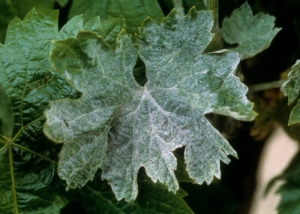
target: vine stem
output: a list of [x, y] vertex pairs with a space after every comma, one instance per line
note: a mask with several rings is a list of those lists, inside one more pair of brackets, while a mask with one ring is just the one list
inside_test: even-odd
[[221, 31], [219, 27], [219, 23], [218, 8], [218, 0], [204, 0], [204, 5], [205, 3], [206, 10], [212, 11], [213, 15], [214, 22], [213, 25], [211, 32], [215, 35], [214, 36], [211, 42], [206, 49], [205, 52], [211, 52], [215, 51], [220, 50], [223, 48], [223, 40], [221, 35]]
[[266, 90], [270, 89], [277, 88], [281, 87], [284, 82], [288, 80], [284, 79], [283, 80], [279, 80], [271, 82], [264, 83], [260, 84], [252, 85], [248, 86], [249, 90], [249, 91], [254, 92]]
[[218, 0], [204, 0], [204, 4], [205, 4], [207, 10], [209, 10], [213, 11], [214, 17], [214, 27], [212, 28], [219, 28], [218, 12]]

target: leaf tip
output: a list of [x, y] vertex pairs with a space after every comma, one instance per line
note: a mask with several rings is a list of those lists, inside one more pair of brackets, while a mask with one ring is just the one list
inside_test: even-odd
[[190, 8], [186, 16], [188, 17], [190, 14], [194, 14], [197, 13], [197, 10], [195, 6], [194, 6]]
[[144, 20], [141, 27], [138, 28], [140, 29], [138, 30], [143, 31], [141, 30], [148, 26], [150, 26], [154, 24], [156, 24], [156, 23], [151, 17], [147, 16]]

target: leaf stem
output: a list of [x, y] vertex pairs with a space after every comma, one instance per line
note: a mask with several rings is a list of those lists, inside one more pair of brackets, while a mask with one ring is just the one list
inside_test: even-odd
[[12, 190], [13, 194], [14, 206], [16, 210], [15, 211], [16, 214], [19, 214], [18, 204], [17, 199], [17, 195], [15, 179], [14, 169], [12, 153], [12, 146], [7, 147], [9, 148], [9, 159], [11, 178]]
[[206, 7], [206, 10], [208, 10], [212, 11], [214, 17], [214, 21], [213, 26], [211, 32], [215, 34], [211, 42], [207, 48], [206, 48], [205, 52], [211, 52], [215, 51], [220, 50], [223, 48], [223, 40], [221, 35], [221, 31], [219, 27], [219, 23], [218, 6], [218, 0], [204, 0], [204, 3]]
[[7, 144], [7, 141], [0, 139], [0, 144]]
[[252, 85], [248, 86], [249, 90], [249, 91], [254, 92], [266, 90], [274, 88], [278, 88], [282, 86], [282, 84], [287, 80], [285, 79], [281, 80], [279, 80], [271, 82], [264, 83], [260, 84]]
[[204, 3], [208, 11], [209, 10], [212, 10], [215, 11], [213, 10], [218, 9], [218, 0], [204, 0]]
[[209, 10], [213, 11], [214, 17], [214, 25], [213, 29], [215, 28], [219, 28], [218, 12], [218, 0], [205, 0], [204, 3], [206, 7], [207, 10]]

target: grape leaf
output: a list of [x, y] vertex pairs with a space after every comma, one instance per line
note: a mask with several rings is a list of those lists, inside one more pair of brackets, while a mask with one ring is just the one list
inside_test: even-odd
[[[60, 145], [56, 145], [51, 142], [43, 135], [42, 127], [45, 120], [43, 112], [47, 107], [50, 100], [67, 97], [78, 98], [78, 92], [71, 88], [65, 80], [52, 71], [48, 57], [53, 39], [64, 39], [75, 36], [80, 29], [93, 30], [97, 32], [101, 32], [99, 17], [91, 20], [84, 27], [81, 15], [70, 20], [58, 33], [58, 11], [53, 11], [48, 13], [40, 14], [33, 9], [26, 16], [23, 21], [15, 17], [9, 24], [5, 44], [0, 46], [0, 167], [0, 213], [57, 213], [68, 202], [60, 195], [59, 180], [56, 173], [57, 161], [57, 154], [60, 149]], [[107, 41], [113, 43], [113, 35], [118, 35], [115, 31], [123, 21], [114, 20], [109, 25], [110, 34], [106, 32]]]
[[279, 214], [296, 214], [300, 212], [300, 206], [299, 202], [300, 198], [300, 184], [299, 186], [300, 180], [300, 153], [297, 153], [289, 165], [284, 171], [281, 175], [275, 177], [269, 182], [265, 191], [265, 195], [270, 191], [271, 187], [273, 187], [276, 182], [280, 181], [284, 181], [284, 183], [277, 189], [276, 194], [280, 194], [281, 198], [277, 208]]
[[238, 44], [238, 46], [234, 48], [230, 49], [236, 51], [240, 54], [240, 58], [243, 59], [249, 58], [261, 52], [269, 47], [273, 39], [276, 35], [282, 28], [274, 28], [275, 17], [271, 16], [267, 14], [259, 13], [254, 16], [248, 3], [246, 2], [239, 8], [234, 10], [229, 18], [227, 17], [223, 19], [222, 25], [222, 29], [223, 38], [227, 43], [232, 44]]
[[42, 13], [51, 11], [52, 10], [54, 6], [55, 0], [46, 0], [42, 1], [38, 0], [27, 0], [25, 5], [23, 0], [13, 0], [11, 1], [13, 5], [13, 6], [17, 12], [17, 16], [21, 18], [25, 17], [26, 14], [33, 8], [35, 8], [38, 12]]
[[148, 16], [155, 17], [155, 19], [158, 23], [163, 18], [163, 14], [157, 1], [158, 0], [146, 0], [148, 1], [140, 0], [96, 0], [92, 1], [78, 0], [74, 0], [72, 6], [70, 10], [69, 17], [72, 17], [78, 14], [84, 14], [84, 16], [88, 20], [96, 16], [100, 16], [103, 21], [109, 18], [113, 18], [117, 17], [126, 19], [126, 23], [127, 28], [126, 29], [129, 33], [133, 33], [137, 32], [137, 28], [141, 25], [142, 21]]
[[[296, 60], [298, 61], [293, 65], [291, 70], [288, 75], [288, 80], [282, 84], [281, 90], [285, 96], [288, 96], [288, 105], [290, 105], [298, 98], [300, 87], [300, 78], [299, 80], [300, 72], [300, 60]], [[299, 100], [297, 104], [295, 107], [294, 107], [290, 115], [289, 124], [290, 125], [300, 122], [300, 107]]]
[[24, 17], [33, 7], [39, 12], [44, 12], [49, 11], [54, 8], [54, 3], [57, 2], [62, 6], [64, 6], [67, 4], [68, 0], [46, 0], [42, 1], [38, 0], [26, 0], [26, 4], [25, 5], [23, 0], [0, 0], [0, 42], [4, 44], [4, 41], [8, 24], [16, 15], [20, 18], [24, 18]]
[[78, 99], [64, 99], [51, 102], [50, 109], [45, 112], [47, 119], [43, 132], [54, 141], [64, 143], [59, 162], [58, 171], [61, 178], [65, 179], [69, 188], [81, 187], [91, 180], [98, 169], [102, 167], [102, 178], [108, 180], [118, 200], [123, 198], [127, 201], [135, 200], [138, 192], [137, 175], [140, 168], [144, 167], [147, 174], [154, 182], [158, 180], [167, 186], [170, 191], [176, 192], [179, 188], [174, 172], [177, 166], [176, 159], [172, 152], [177, 148], [185, 146], [185, 159], [189, 175], [196, 183], [211, 182], [214, 175], [220, 177], [220, 160], [226, 163], [230, 161], [226, 155], [238, 156], [229, 144], [209, 123], [203, 114], [213, 112], [244, 120], [252, 120], [255, 116], [251, 104], [245, 97], [247, 89], [232, 73], [239, 62], [238, 52], [224, 51], [201, 55], [213, 36], [210, 32], [213, 25], [212, 12], [197, 12], [193, 8], [186, 17], [182, 18], [173, 10], [159, 26], [149, 18], [144, 21], [138, 40], [140, 44], [140, 56], [146, 66], [147, 84], [141, 87], [134, 79], [133, 70], [138, 54], [138, 48], [124, 32], [119, 36], [116, 49], [112, 49], [101, 37], [89, 32], [80, 32], [76, 38], [55, 42], [50, 59], [55, 70], [67, 79], [72, 86], [82, 93], [82, 97]]
[[175, 195], [169, 192], [163, 185], [159, 183], [155, 184], [148, 178], [143, 170], [143, 172], [139, 173], [138, 182], [140, 187], [139, 191], [139, 195], [134, 203], [128, 203], [123, 200], [119, 201], [116, 199], [109, 185], [105, 182], [100, 180], [100, 175], [96, 174], [96, 178], [93, 182], [89, 183], [83, 188], [80, 191], [79, 201], [85, 209], [87, 213], [105, 213], [109, 214], [114, 213], [131, 213], [138, 214], [167, 213], [165, 214], [173, 213], [184, 214], [193, 213], [186, 203], [183, 199], [187, 195], [185, 191], [181, 189]]

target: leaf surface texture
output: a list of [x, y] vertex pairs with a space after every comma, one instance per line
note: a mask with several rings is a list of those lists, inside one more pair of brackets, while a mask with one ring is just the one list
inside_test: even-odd
[[[144, 167], [147, 175], [155, 182], [159, 181], [174, 193], [180, 188], [174, 171], [177, 167], [176, 158], [172, 152], [177, 148], [186, 146], [184, 156], [189, 176], [198, 184], [205, 182], [210, 183], [214, 176], [220, 177], [220, 161], [229, 163], [228, 155], [236, 156], [236, 153], [225, 139], [212, 126], [203, 115], [211, 112], [226, 115], [242, 120], [252, 120], [255, 116], [251, 104], [245, 97], [247, 89], [232, 73], [239, 62], [238, 52], [224, 51], [207, 54], [202, 54], [212, 38], [211, 30], [213, 23], [212, 13], [208, 12], [197, 12], [193, 8], [186, 17], [182, 18], [174, 10], [158, 25], [149, 18], [145, 20], [140, 30], [138, 39], [139, 45], [133, 44], [131, 38], [123, 32], [119, 36], [115, 50], [100, 37], [90, 32], [80, 32], [76, 38], [55, 42], [51, 57], [51, 61], [56, 71], [67, 79], [72, 86], [83, 94], [79, 99], [64, 99], [51, 102], [50, 109], [46, 113], [47, 121], [43, 131], [49, 138], [57, 142], [64, 142], [59, 165], [59, 176], [66, 180], [69, 188], [81, 187], [91, 180], [98, 169], [102, 168], [102, 179], [108, 180], [118, 200], [134, 201], [138, 193], [137, 175], [140, 168]], [[146, 67], [147, 83], [142, 87], [134, 80], [133, 69], [139, 54]]]
[[[297, 100], [298, 96], [299, 96], [300, 84], [300, 60], [296, 60], [298, 61], [293, 65], [291, 70], [288, 75], [288, 80], [282, 84], [281, 91], [285, 94], [283, 95], [288, 96], [288, 105], [290, 105]], [[289, 125], [295, 124], [300, 122], [300, 107], [299, 100], [298, 102], [291, 112], [289, 120]]]

